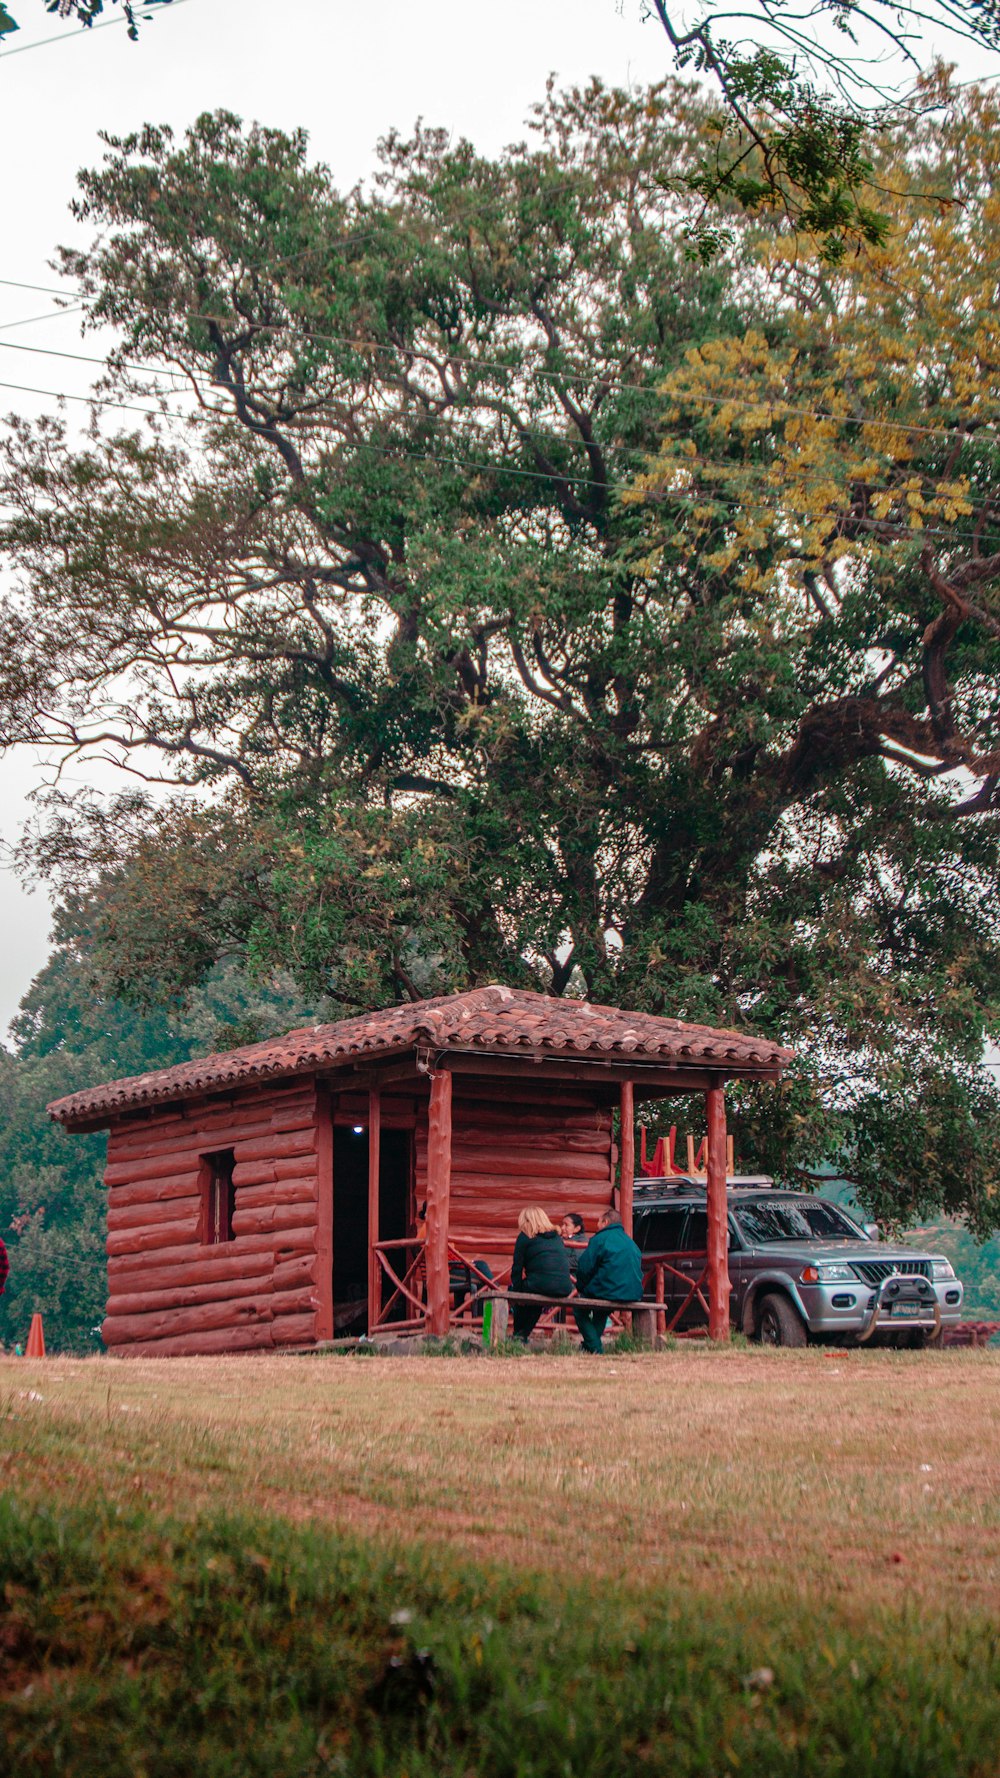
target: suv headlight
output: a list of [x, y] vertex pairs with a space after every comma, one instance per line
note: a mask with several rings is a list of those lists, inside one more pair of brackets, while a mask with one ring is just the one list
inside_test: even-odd
[[801, 1274], [801, 1281], [807, 1283], [857, 1283], [856, 1276], [852, 1268], [846, 1263], [830, 1262], [821, 1262], [815, 1265], [807, 1265]]
[[931, 1261], [931, 1274], [933, 1279], [948, 1279], [956, 1277], [952, 1263], [946, 1259], [936, 1259]]

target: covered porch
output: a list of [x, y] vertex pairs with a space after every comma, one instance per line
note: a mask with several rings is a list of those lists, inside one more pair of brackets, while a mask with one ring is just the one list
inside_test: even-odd
[[[663, 1259], [648, 1267], [643, 1291], [656, 1307], [656, 1332], [671, 1332], [695, 1297], [705, 1306], [709, 1338], [726, 1341], [730, 1330], [726, 1179], [732, 1148], [727, 1126], [726, 1085], [734, 1079], [777, 1081], [791, 1054], [765, 1039], [497, 987], [454, 998], [467, 1004], [459, 1030], [442, 1026], [443, 1042], [417, 1044], [412, 1063], [372, 1069], [363, 1117], [368, 1163], [368, 1335], [432, 1335], [473, 1330], [486, 1302], [508, 1286], [518, 1209], [539, 1202], [555, 1217], [586, 1202], [589, 1235], [602, 1208], [617, 1207], [628, 1234], [633, 1234], [637, 1120], [659, 1101], [680, 1094], [700, 1097], [704, 1105], [707, 1248], [700, 1271], [678, 1273]], [[411, 1066], [426, 1095], [425, 1140], [413, 1202], [426, 1211], [405, 1235], [385, 1236], [384, 1106], [400, 1077]], [[489, 1153], [505, 1157], [490, 1170]], [[679, 1281], [687, 1293], [676, 1306]]]

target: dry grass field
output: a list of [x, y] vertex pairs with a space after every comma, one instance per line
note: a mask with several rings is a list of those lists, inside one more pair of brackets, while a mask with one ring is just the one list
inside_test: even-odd
[[661, 1355], [503, 1359], [268, 1357], [160, 1361], [95, 1359], [0, 1363], [0, 1387], [12, 1419], [0, 1460], [2, 1483], [63, 1498], [96, 1484], [114, 1500], [141, 1497], [170, 1514], [236, 1505], [394, 1540], [444, 1542], [464, 1555], [563, 1571], [567, 1560], [566, 1528], [586, 1572], [643, 1583], [708, 1587], [767, 1583], [860, 1607], [912, 1598], [924, 1608], [1000, 1610], [1000, 1352], [955, 1351], [942, 1354], [722, 1351], [688, 1346]]
[[684, 1349], [653, 1355], [392, 1358], [324, 1356], [177, 1360], [0, 1360], [0, 1755], [33, 1778], [319, 1778], [330, 1771], [351, 1778], [616, 1778], [631, 1772], [695, 1778], [997, 1778], [1000, 1755], [1000, 1355]]

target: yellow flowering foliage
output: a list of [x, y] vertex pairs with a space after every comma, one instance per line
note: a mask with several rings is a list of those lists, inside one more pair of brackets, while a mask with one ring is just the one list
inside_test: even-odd
[[658, 549], [691, 554], [749, 589], [810, 574], [832, 578], [833, 565], [849, 556], [871, 564], [887, 551], [915, 551], [927, 573], [975, 553], [997, 488], [1000, 411], [1000, 97], [982, 88], [955, 95], [940, 70], [927, 85], [927, 97], [944, 101], [917, 132], [885, 141], [873, 179], [894, 217], [887, 243], [859, 252], [834, 272], [822, 263], [818, 243], [775, 232], [759, 248], [760, 323], [738, 337], [710, 339], [692, 348], [664, 384], [666, 435], [661, 452], [625, 498], [650, 503]]

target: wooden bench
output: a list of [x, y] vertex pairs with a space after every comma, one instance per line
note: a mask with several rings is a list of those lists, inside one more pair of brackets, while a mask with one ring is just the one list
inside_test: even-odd
[[496, 1346], [507, 1338], [509, 1326], [509, 1304], [516, 1303], [539, 1305], [547, 1309], [599, 1309], [631, 1315], [633, 1331], [637, 1339], [655, 1346], [657, 1305], [646, 1300], [630, 1301], [599, 1299], [575, 1294], [569, 1297], [557, 1297], [526, 1292], [499, 1289], [481, 1292], [481, 1300], [491, 1301], [493, 1305], [489, 1334], [489, 1346]]

